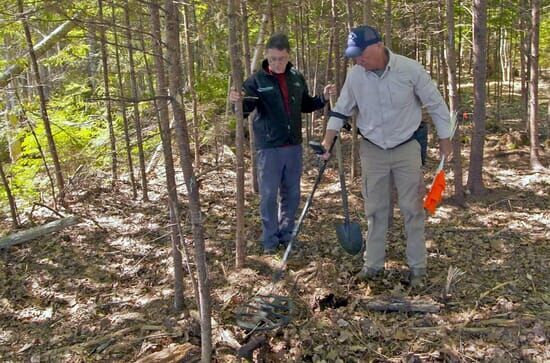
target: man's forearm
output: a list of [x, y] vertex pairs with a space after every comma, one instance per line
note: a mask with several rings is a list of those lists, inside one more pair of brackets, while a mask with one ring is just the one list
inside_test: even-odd
[[330, 148], [336, 135], [338, 134], [338, 131], [337, 130], [327, 129], [325, 133], [324, 139], [323, 139], [322, 143], [324, 148], [328, 151]]

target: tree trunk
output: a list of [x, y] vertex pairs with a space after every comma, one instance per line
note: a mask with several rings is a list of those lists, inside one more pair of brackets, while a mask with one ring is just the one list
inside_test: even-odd
[[192, 45], [190, 33], [191, 33], [190, 10], [191, 4], [186, 4], [183, 11], [184, 19], [184, 33], [186, 45], [186, 59], [188, 71], [187, 73], [189, 90], [191, 94], [192, 102], [193, 127], [194, 155], [194, 166], [197, 171], [199, 171], [201, 167], [200, 156], [200, 123], [198, 115], [198, 99], [195, 87], [195, 59], [194, 48]]
[[[448, 72], [448, 66], [445, 57], [445, 38], [444, 33], [442, 30], [439, 34], [439, 56], [441, 69], [438, 69], [440, 75], [443, 81], [443, 89], [444, 99], [449, 99], [448, 79], [446, 76]], [[445, 29], [445, 16], [443, 4], [445, 0], [438, 0], [438, 15], [440, 27], [441, 29]]]
[[346, 0], [346, 20], [347, 30], [349, 33], [354, 26], [353, 15], [353, 8], [352, 1], [350, 0]]
[[166, 39], [167, 57], [169, 65], [169, 78], [170, 98], [173, 114], [175, 119], [176, 130], [180, 152], [180, 161], [188, 194], [191, 226], [194, 240], [195, 258], [198, 276], [200, 300], [201, 336], [202, 359], [203, 363], [211, 363], [212, 345], [211, 329], [210, 286], [208, 275], [200, 205], [200, 197], [197, 183], [191, 161], [191, 153], [189, 143], [189, 138], [183, 105], [179, 102], [182, 83], [181, 50], [180, 46], [179, 15], [178, 9], [173, 0], [165, 0], [166, 22]]
[[[337, 51], [333, 52], [334, 56], [334, 70], [333, 75], [334, 79], [337, 89], [342, 89], [343, 82], [341, 79], [341, 61], [342, 55], [340, 44], [340, 39], [339, 32], [340, 34], [339, 22], [339, 16], [336, 2], [333, 0], [332, 10], [333, 26], [334, 26], [333, 33], [333, 48]], [[325, 81], [330, 82], [329, 78]]]
[[539, 63], [539, 39], [540, 17], [540, 0], [531, 0], [531, 42], [530, 65], [529, 103], [529, 118], [530, 152], [530, 164], [532, 169], [536, 171], [543, 169], [539, 155], [538, 119], [538, 108], [539, 104], [538, 99]]
[[100, 58], [99, 53], [96, 35], [95, 33], [96, 27], [96, 23], [92, 23], [85, 29], [86, 33], [86, 40], [88, 47], [88, 52], [86, 60], [87, 62], [87, 78], [88, 86], [90, 89], [90, 93], [95, 94], [97, 87], [96, 73], [97, 74], [99, 67], [99, 62]]
[[487, 4], [486, 0], [474, 0], [473, 5], [473, 45], [474, 67], [474, 106], [473, 119], [474, 125], [471, 144], [471, 150], [468, 180], [468, 188], [474, 196], [483, 194], [484, 188], [482, 176], [484, 147], [486, 107], [485, 105], [486, 97], [486, 89], [485, 89], [487, 61]]
[[43, 149], [39, 139], [36, 133], [33, 125], [30, 119], [27, 117], [24, 105], [23, 104], [16, 91], [15, 94], [19, 101], [22, 114], [22, 117], [26, 122], [30, 130], [36, 144], [37, 149], [41, 157], [47, 177], [50, 182], [51, 192], [53, 201], [55, 199], [55, 184], [49, 168], [45, 153]]
[[[149, 63], [148, 48], [145, 42], [145, 33], [149, 34], [148, 29], [145, 28], [142, 15], [140, 15], [138, 20], [139, 22], [139, 28], [144, 31], [138, 33], [139, 41], [141, 46], [141, 50], [143, 54], [143, 60], [146, 72], [147, 89], [151, 97], [152, 97], [156, 97], [154, 75]], [[155, 169], [162, 153], [163, 153], [163, 146], [162, 142], [157, 146], [149, 159], [147, 165], [145, 174], [148, 175]], [[159, 126], [160, 131], [160, 120], [161, 118], [158, 100], [155, 98], [153, 100], [153, 105]], [[172, 127], [172, 123], [168, 126]]]
[[520, 49], [520, 55], [521, 65], [520, 69], [521, 87], [521, 107], [522, 111], [521, 116], [527, 131], [529, 129], [528, 114], [529, 110], [528, 103], [528, 91], [530, 75], [530, 37], [531, 39], [530, 30], [530, 19], [528, 15], [528, 9], [529, 5], [527, 0], [522, 0], [520, 9], [520, 28], [521, 32]]
[[64, 181], [56, 146], [53, 135], [47, 109], [47, 101], [44, 92], [44, 87], [41, 80], [36, 53], [35, 55], [30, 29], [28, 25], [27, 16], [23, 9], [23, 0], [18, 0], [18, 9], [21, 15], [23, 13], [22, 22], [31, 61], [32, 67], [37, 85], [37, 91], [39, 96], [40, 102], [41, 115], [44, 125], [46, 135], [48, 142], [49, 149], [54, 165], [54, 169], [58, 191], [57, 199], [64, 205]]
[[[457, 89], [456, 70], [455, 43], [454, 38], [455, 34], [454, 13], [454, 0], [446, 0], [446, 19], [448, 32], [447, 37], [446, 58], [449, 89], [449, 106], [451, 115], [457, 115], [457, 124], [461, 118], [461, 114], [459, 117], [460, 107], [460, 102]], [[453, 161], [454, 187], [454, 198], [457, 204], [464, 205], [464, 194], [462, 165], [461, 154], [461, 145], [460, 126], [458, 124], [452, 141], [454, 158]]]
[[4, 90], [5, 94], [5, 103], [6, 105], [4, 115], [5, 113], [6, 125], [6, 137], [8, 145], [8, 150], [11, 162], [14, 163], [18, 160], [22, 150], [21, 147], [21, 141], [18, 137], [18, 132], [19, 116], [13, 112], [15, 105], [15, 92], [16, 82], [12, 82], [13, 86], [8, 88]]
[[[236, 269], [244, 267], [246, 253], [245, 248], [246, 243], [244, 233], [245, 228], [244, 207], [244, 154], [243, 113], [242, 102], [235, 104], [236, 130]], [[238, 0], [228, 0], [228, 21], [229, 45], [233, 86], [235, 90], [241, 90], [243, 81], [242, 76], [242, 68], [240, 50], [237, 29], [237, 20], [236, 11], [238, 4]]]
[[[242, 39], [244, 54], [245, 77], [252, 75], [252, 69], [249, 37], [248, 22], [247, 1], [245, 0], [241, 2], [242, 22]], [[255, 140], [253, 126], [253, 121], [255, 113], [253, 113], [248, 116], [247, 123], [249, 134], [250, 169], [250, 173], [252, 180], [252, 190], [255, 195], [259, 192], [259, 188], [257, 174], [257, 166], [256, 157]]]
[[363, 5], [363, 25], [373, 25], [373, 21], [372, 8], [371, 0], [364, 0], [362, 1]]
[[124, 12], [126, 32], [127, 42], [130, 77], [133, 105], [133, 112], [136, 135], [136, 139], [138, 150], [138, 154], [140, 170], [142, 191], [142, 198], [145, 202], [149, 200], [148, 195], [147, 177], [146, 172], [145, 157], [143, 145], [142, 130], [140, 117], [140, 113], [138, 105], [138, 89], [134, 58], [132, 30], [130, 20], [129, 7], [128, 0], [125, 0], [124, 5]]
[[251, 73], [259, 69], [259, 61], [260, 55], [263, 50], [263, 45], [265, 33], [265, 30], [267, 26], [269, 21], [269, 16], [267, 12], [262, 15], [262, 19], [260, 24], [257, 38], [250, 66]]
[[0, 177], [9, 202], [10, 207], [10, 211], [12, 219], [12, 224], [14, 228], [18, 228], [19, 227], [19, 223], [17, 213], [17, 209], [15, 199], [14, 199], [10, 189], [9, 182], [4, 172], [2, 162], [0, 158]]
[[156, 95], [158, 98], [157, 102], [159, 109], [159, 125], [161, 136], [165, 166], [167, 189], [169, 208], [172, 250], [174, 265], [174, 309], [181, 312], [184, 308], [184, 296], [183, 273], [182, 257], [180, 252], [182, 244], [178, 229], [179, 219], [179, 208], [172, 148], [172, 140], [167, 99], [168, 99], [168, 85], [166, 80], [162, 47], [162, 39], [160, 26], [159, 7], [158, 3], [151, 2], [149, 5], [152, 30], [152, 36], [157, 85]]
[[106, 41], [105, 28], [103, 14], [103, 0], [98, 0], [98, 8], [100, 41], [101, 57], [103, 70], [104, 94], [106, 101], [106, 113], [109, 132], [111, 155], [111, 164], [112, 182], [114, 183], [118, 178], [117, 154], [116, 145], [116, 140], [113, 123], [110, 91], [109, 76], [108, 57]]
[[248, 21], [249, 19], [247, 7], [248, 1], [246, 0], [242, 0], [240, 3], [241, 14], [242, 18], [241, 19], [242, 34], [243, 56], [243, 60], [245, 69], [245, 73], [244, 77], [247, 78], [252, 74], [250, 45]]
[[385, 8], [384, 29], [384, 35], [385, 37], [384, 42], [391, 50], [392, 48], [392, 13], [391, 15], [392, 8], [392, 4], [391, 0], [385, 0]]
[[[121, 66], [119, 49], [118, 34], [116, 27], [113, 27], [114, 44], [117, 74], [117, 78], [119, 90], [120, 104], [120, 111], [122, 115], [127, 163], [128, 165], [128, 172], [130, 179], [133, 195], [133, 199], [137, 199], [137, 184], [135, 179], [133, 162], [131, 150], [131, 143], [129, 129], [129, 123], [126, 110], [124, 86], [123, 83], [123, 78]], [[117, 24], [116, 14], [114, 2], [111, 4], [112, 14], [112, 23]]]

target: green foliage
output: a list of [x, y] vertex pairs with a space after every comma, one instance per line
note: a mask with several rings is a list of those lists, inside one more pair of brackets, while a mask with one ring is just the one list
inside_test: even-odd
[[226, 104], [229, 75], [229, 73], [217, 73], [213, 74], [201, 74], [197, 79], [196, 91], [200, 102], [209, 103], [213, 102], [220, 111], [224, 109]]

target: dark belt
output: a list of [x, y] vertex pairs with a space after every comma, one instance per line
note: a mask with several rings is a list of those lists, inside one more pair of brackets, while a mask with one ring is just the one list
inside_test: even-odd
[[373, 142], [366, 138], [361, 135], [364, 140], [368, 142], [382, 150], [392, 150], [397, 148], [403, 145], [408, 143], [413, 140], [415, 140], [415, 138], [414, 133], [410, 138], [395, 146], [390, 148], [385, 149], [381, 147]]

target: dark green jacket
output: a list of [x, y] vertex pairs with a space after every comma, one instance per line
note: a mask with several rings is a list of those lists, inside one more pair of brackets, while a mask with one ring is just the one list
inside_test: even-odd
[[246, 118], [254, 109], [258, 110], [253, 122], [253, 129], [255, 137], [255, 144], [257, 149], [262, 149], [301, 144], [302, 140], [302, 118], [301, 113], [310, 113], [325, 106], [325, 101], [320, 97], [311, 97], [308, 92], [308, 88], [304, 76], [289, 63], [285, 71], [290, 103], [290, 115], [288, 115], [283, 104], [283, 99], [277, 78], [268, 71], [267, 59], [262, 62], [262, 69], [256, 72], [243, 83], [243, 89], [245, 96], [243, 103], [243, 111]]

